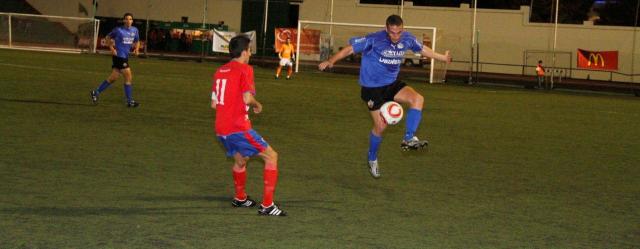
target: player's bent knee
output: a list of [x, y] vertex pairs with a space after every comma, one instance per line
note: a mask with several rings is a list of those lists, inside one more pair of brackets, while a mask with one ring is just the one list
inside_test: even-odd
[[418, 94], [417, 95], [414, 99], [415, 105], [420, 107], [421, 108], [423, 106], [424, 102], [424, 97], [422, 95]]

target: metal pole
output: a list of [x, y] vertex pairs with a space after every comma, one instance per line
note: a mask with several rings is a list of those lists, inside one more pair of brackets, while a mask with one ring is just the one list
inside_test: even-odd
[[[333, 12], [334, 4], [334, 0], [331, 0], [331, 4], [330, 7], [331, 5], [330, 14], [330, 22], [333, 22]], [[332, 29], [333, 25], [332, 23], [329, 27], [329, 34], [331, 38], [332, 36]], [[300, 32], [300, 31], [301, 30], [297, 31]], [[299, 48], [298, 46], [297, 48]], [[296, 58], [298, 58], [297, 56]]]
[[297, 30], [296, 49], [295, 48], [296, 56], [296, 65], [295, 72], [297, 73], [299, 72], [300, 50], [300, 38], [302, 30], [301, 23], [300, 19], [298, 22]]
[[201, 39], [200, 37], [201, 45], [201, 53], [200, 62], [202, 62], [204, 58], [205, 54], [205, 50], [206, 44], [207, 39], [205, 38], [206, 22], [207, 11], [208, 5], [208, 1], [206, 0], [204, 0], [203, 7], [203, 20], [201, 30]]
[[633, 39], [631, 55], [631, 82], [634, 83], [635, 65], [635, 56], [634, 56], [636, 48], [637, 29], [638, 23], [638, 16], [640, 9], [640, 0], [638, 0], [637, 3], [635, 19], [633, 33]]
[[263, 44], [262, 48], [263, 56], [266, 55], [266, 35], [268, 23], [268, 6], [269, 0], [265, 0], [264, 16], [263, 27], [264, 25], [263, 34]]
[[149, 43], [149, 36], [148, 38], [149, 30], [149, 18], [150, 14], [149, 13], [152, 6], [151, 1], [152, 0], [148, 0], [147, 3], [146, 23], [145, 34], [145, 42], [144, 51], [144, 55], [147, 56], [147, 50]]
[[534, 0], [531, 0], [530, 2], [529, 17], [528, 22], [531, 22], [531, 17], [533, 10], [533, 4]]
[[206, 28], [205, 24], [206, 26], [207, 9], [207, 5], [208, 1], [206, 0], [204, 0], [203, 7], [204, 5], [203, 16], [202, 29], [205, 29]]
[[473, 84], [473, 76], [472, 74], [473, 70], [474, 50], [474, 49], [476, 45], [476, 28], [477, 8], [477, 0], [474, 0], [472, 26], [472, 37], [471, 46], [470, 65], [469, 76], [468, 80], [468, 84]]
[[8, 32], [9, 30], [8, 43], [10, 49], [12, 46], [12, 16], [10, 13], [8, 16]]
[[401, 0], [400, 15], [400, 17], [403, 17], [404, 1], [405, 0]]
[[554, 85], [554, 78], [556, 63], [556, 56], [555, 52], [557, 44], [557, 38], [558, 24], [559, 4], [559, 0], [556, 0], [555, 13], [554, 37], [553, 43], [552, 56], [552, 67], [550, 83], [550, 89], [553, 89]]

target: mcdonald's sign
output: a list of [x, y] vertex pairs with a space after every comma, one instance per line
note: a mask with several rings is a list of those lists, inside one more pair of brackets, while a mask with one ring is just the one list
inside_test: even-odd
[[590, 51], [586, 50], [578, 49], [577, 54], [578, 57], [577, 62], [577, 67], [580, 68], [600, 70], [618, 70], [618, 51]]

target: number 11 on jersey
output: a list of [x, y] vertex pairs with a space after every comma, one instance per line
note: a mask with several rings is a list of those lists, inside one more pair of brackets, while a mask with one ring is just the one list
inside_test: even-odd
[[228, 79], [216, 79], [216, 81], [215, 92], [212, 92], [212, 100], [213, 100], [217, 103], [215, 104], [224, 105], [224, 96], [227, 80]]

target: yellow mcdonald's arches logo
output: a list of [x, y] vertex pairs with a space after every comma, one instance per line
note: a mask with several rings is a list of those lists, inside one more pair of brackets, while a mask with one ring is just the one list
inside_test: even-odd
[[594, 66], [598, 66], [598, 62], [600, 62], [602, 64], [599, 66], [604, 67], [605, 65], [605, 61], [603, 56], [599, 53], [589, 53], [588, 61], [587, 66], [591, 66], [592, 62], [594, 65]]

